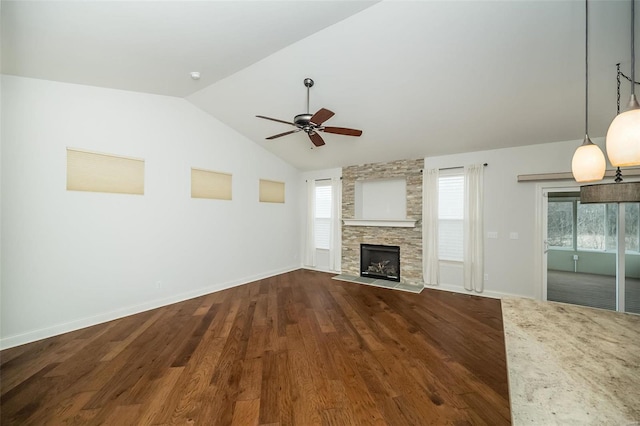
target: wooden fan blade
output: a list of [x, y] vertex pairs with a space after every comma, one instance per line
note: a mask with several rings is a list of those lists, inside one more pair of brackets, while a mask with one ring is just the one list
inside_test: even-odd
[[325, 127], [321, 130], [327, 133], [331, 133], [352, 136], [361, 136], [362, 134], [362, 130], [338, 127]]
[[291, 122], [289, 122], [282, 120], [277, 119], [264, 116], [258, 115], [256, 115], [256, 117], [269, 120], [278, 122], [295, 126], [295, 124]]
[[320, 125], [330, 118], [334, 115], [334, 113], [328, 109], [322, 108], [317, 112], [310, 118], [310, 122], [317, 125]]
[[323, 145], [325, 145], [325, 143], [321, 136], [317, 133], [309, 133], [309, 137], [314, 145], [317, 147], [319, 147]]
[[264, 139], [270, 140], [278, 138], [284, 136], [301, 131], [303, 129], [298, 129], [294, 130], [286, 132], [279, 134], [274, 135], [266, 138]]

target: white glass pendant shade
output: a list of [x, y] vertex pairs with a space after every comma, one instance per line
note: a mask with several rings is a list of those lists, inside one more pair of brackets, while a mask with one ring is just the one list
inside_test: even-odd
[[629, 109], [615, 117], [608, 130], [606, 138], [606, 150], [610, 163], [615, 167], [623, 167], [640, 165], [640, 107], [633, 95], [629, 105]]
[[601, 149], [596, 145], [592, 143], [588, 136], [585, 136], [585, 139], [582, 145], [578, 147], [573, 156], [572, 163], [572, 171], [574, 178], [577, 182], [592, 182], [601, 180], [604, 176], [606, 167], [606, 162], [605, 157]]

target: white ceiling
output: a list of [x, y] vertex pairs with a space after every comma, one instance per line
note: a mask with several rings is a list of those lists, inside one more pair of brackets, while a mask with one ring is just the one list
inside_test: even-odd
[[[208, 1], [8, 1], [2, 0], [2, 73], [44, 79], [183, 97], [214, 83], [307, 36], [339, 21], [375, 3], [370, 1]], [[191, 71], [201, 72], [201, 80], [196, 82], [189, 77]], [[308, 14], [314, 19], [302, 19]]]
[[[568, 140], [581, 140], [584, 135], [584, 1], [385, 1], [381, 2], [265, 1], [136, 2], [2, 2], [2, 59], [3, 73], [183, 97], [300, 169], [305, 170]], [[621, 61], [623, 73], [629, 74], [629, 1], [590, 1], [590, 137], [602, 137], [615, 113], [615, 64]], [[264, 137], [293, 129], [285, 124], [254, 118], [258, 114], [289, 121], [306, 110], [305, 76], [313, 78], [316, 84], [311, 90], [311, 113], [324, 106], [337, 114], [325, 124], [363, 129], [362, 138], [323, 134], [327, 145], [314, 149], [303, 132], [267, 142]], [[189, 71], [201, 71], [201, 81], [189, 79]], [[623, 103], [628, 97], [630, 83], [623, 82]]]

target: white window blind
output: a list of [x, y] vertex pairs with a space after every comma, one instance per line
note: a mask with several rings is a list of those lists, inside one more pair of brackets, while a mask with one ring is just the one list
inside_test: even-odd
[[133, 194], [144, 195], [145, 160], [130, 158], [116, 155], [91, 152], [71, 148], [67, 148], [67, 190]]
[[332, 188], [329, 182], [317, 182], [315, 190], [315, 246], [319, 249], [330, 249], [330, 244], [331, 222]]
[[439, 260], [463, 261], [463, 230], [464, 208], [464, 176], [460, 173], [454, 174], [442, 175], [439, 177], [438, 200], [438, 217], [439, 227], [438, 236], [439, 240], [438, 242]]
[[259, 179], [259, 201], [267, 203], [285, 203], [285, 182], [280, 182], [262, 179]]
[[192, 166], [191, 171], [191, 197], [194, 198], [214, 199], [223, 200], [232, 200], [232, 174], [194, 168]]

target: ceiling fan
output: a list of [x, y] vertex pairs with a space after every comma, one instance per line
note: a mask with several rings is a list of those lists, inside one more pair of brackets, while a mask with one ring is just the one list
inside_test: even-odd
[[301, 114], [295, 116], [293, 122], [286, 121], [259, 115], [255, 117], [287, 124], [294, 126], [297, 129], [267, 137], [266, 139], [270, 140], [302, 131], [307, 133], [312, 143], [318, 147], [326, 144], [318, 132], [331, 133], [352, 136], [360, 136], [363, 131], [349, 128], [324, 126], [323, 123], [333, 116], [333, 112], [327, 109], [323, 108], [318, 111], [314, 114], [309, 114], [309, 89], [314, 85], [314, 81], [310, 78], [306, 78], [303, 83], [307, 88], [307, 113]]

